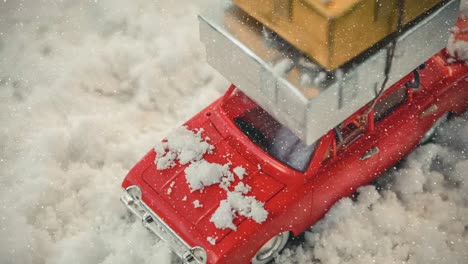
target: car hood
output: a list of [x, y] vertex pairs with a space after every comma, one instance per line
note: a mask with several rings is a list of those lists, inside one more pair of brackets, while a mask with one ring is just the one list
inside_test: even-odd
[[[219, 229], [214, 226], [210, 219], [222, 200], [226, 199], [227, 195], [227, 191], [223, 189], [217, 184], [205, 187], [203, 190], [191, 191], [186, 179], [184, 170], [188, 165], [182, 165], [178, 164], [172, 168], [159, 171], [153, 163], [143, 173], [143, 180], [183, 217], [192, 224], [202, 234], [206, 234], [206, 236], [217, 237], [219, 241], [229, 233], [232, 229]], [[254, 196], [257, 200], [265, 203], [277, 193], [284, 188], [284, 184], [263, 173], [257, 164], [250, 162], [241, 155], [229, 144], [228, 140], [224, 139], [216, 129], [211, 122], [207, 121], [202, 125], [203, 131], [202, 136], [211, 138], [209, 142], [214, 146], [213, 152], [209, 154], [205, 154], [203, 158], [209, 162], [221, 164], [228, 164], [231, 171], [240, 165], [247, 172], [241, 181], [236, 175], [235, 181], [231, 183], [230, 191], [240, 182], [249, 185], [252, 189], [246, 196]], [[234, 221], [234, 225], [238, 225], [245, 220], [245, 217], [238, 216]], [[190, 130], [201, 129], [199, 127]]]

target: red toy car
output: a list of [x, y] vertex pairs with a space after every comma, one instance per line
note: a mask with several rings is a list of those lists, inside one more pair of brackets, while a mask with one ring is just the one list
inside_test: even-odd
[[188, 263], [267, 263], [284, 247], [290, 235], [298, 236], [321, 218], [336, 201], [355, 192], [358, 187], [370, 182], [413, 150], [420, 142], [428, 139], [438, 121], [445, 119], [448, 113], [461, 114], [468, 108], [468, 66], [463, 62], [451, 62], [447, 53], [443, 51], [431, 58], [419, 72], [418, 88], [411, 88], [408, 84], [418, 80], [410, 74], [388, 89], [372, 110], [365, 106], [345, 120], [342, 124], [327, 133], [313, 145], [307, 146], [287, 128], [283, 126], [244, 94], [233, 86], [219, 99], [192, 118], [146, 155], [127, 175], [122, 185], [125, 190], [121, 200], [142, 220], [144, 225], [172, 246], [173, 251]]

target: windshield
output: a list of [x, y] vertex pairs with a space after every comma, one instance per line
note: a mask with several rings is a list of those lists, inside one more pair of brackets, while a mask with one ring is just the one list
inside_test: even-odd
[[225, 102], [223, 109], [228, 110], [234, 108], [238, 111], [229, 111], [234, 114], [231, 117], [238, 128], [254, 143], [274, 158], [299, 171], [304, 172], [308, 166], [316, 145], [307, 145], [300, 139], [289, 129], [280, 123], [259, 106], [238, 90], [235, 90]]

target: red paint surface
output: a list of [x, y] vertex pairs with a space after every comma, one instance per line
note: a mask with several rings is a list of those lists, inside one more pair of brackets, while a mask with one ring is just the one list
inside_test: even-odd
[[[234, 86], [230, 88], [224, 97], [220, 98], [191, 119], [185, 124], [192, 130], [203, 127], [205, 131], [202, 136], [209, 136], [215, 147], [214, 153], [205, 155], [206, 160], [223, 164], [231, 162], [231, 168], [241, 166], [248, 170], [243, 182], [251, 186], [253, 190], [249, 193], [264, 203], [269, 215], [264, 223], [259, 224], [249, 219], [239, 217], [235, 223], [238, 227], [236, 231], [217, 229], [209, 220], [220, 201], [225, 198], [226, 192], [215, 185], [207, 187], [203, 192], [190, 192], [183, 172], [185, 165], [161, 171], [156, 170], [154, 163], [155, 153], [151, 150], [129, 173], [122, 184], [123, 188], [136, 184], [142, 189], [144, 201], [172, 228], [191, 246], [202, 246], [207, 250], [209, 263], [248, 263], [258, 249], [273, 236], [283, 231], [292, 231], [296, 236], [318, 221], [336, 201], [355, 192], [358, 187], [367, 184], [388, 168], [407, 155], [415, 148], [422, 137], [435, 121], [447, 112], [461, 113], [468, 108], [468, 66], [464, 63], [447, 63], [446, 52], [441, 52], [426, 62], [426, 68], [421, 71], [421, 87], [408, 93], [410, 99], [377, 124], [369, 124], [365, 133], [339, 152], [334, 146], [330, 159], [321, 162], [328, 145], [336, 146], [335, 134], [333, 130], [326, 134], [319, 143], [309, 169], [303, 173], [296, 171], [271, 157], [249, 140], [231, 121], [233, 117], [255, 106], [254, 102], [242, 95], [227, 106], [222, 107], [224, 98], [234, 91]], [[385, 92], [384, 97], [399, 88], [413, 78], [411, 73]], [[380, 149], [379, 153], [366, 160], [359, 160], [367, 151], [376, 147]], [[420, 114], [435, 103], [438, 110], [420, 119]], [[368, 108], [364, 107], [344, 122], [351, 122]], [[213, 246], [205, 239], [209, 236], [218, 237], [217, 245]], [[192, 201], [199, 200], [204, 208], [194, 208]], [[167, 190], [173, 180], [175, 184], [169, 196]], [[187, 201], [182, 201], [183, 196], [187, 196]]]

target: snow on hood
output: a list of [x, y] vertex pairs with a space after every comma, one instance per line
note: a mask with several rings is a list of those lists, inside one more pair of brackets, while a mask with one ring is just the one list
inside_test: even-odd
[[180, 164], [184, 165], [190, 162], [200, 161], [205, 153], [212, 153], [213, 146], [208, 142], [209, 138], [202, 139], [201, 134], [204, 129], [200, 129], [195, 132], [189, 131], [185, 125], [177, 128], [167, 136], [165, 140], [157, 144], [154, 149], [156, 153], [155, 164], [160, 171], [175, 166], [177, 160]]
[[238, 215], [253, 219], [255, 222], [260, 223], [264, 222], [268, 216], [268, 212], [264, 208], [264, 203], [260, 202], [253, 196], [244, 196], [250, 192], [251, 187], [240, 182], [235, 188], [235, 190], [231, 192], [227, 192], [227, 198], [221, 201], [218, 207], [209, 220], [214, 223], [217, 228], [225, 229], [228, 228], [235, 230], [237, 229], [233, 222], [235, 218]]
[[[227, 228], [235, 231], [237, 226], [247, 218], [251, 218], [258, 223], [262, 223], [267, 219], [268, 213], [264, 208], [264, 203], [280, 190], [284, 186], [272, 178], [261, 174], [259, 169], [234, 150], [215, 128], [211, 122], [206, 120], [201, 127], [193, 128], [182, 127], [175, 130], [155, 149], [154, 165], [150, 165], [143, 173], [143, 179], [184, 217], [204, 234], [209, 230], [218, 241], [230, 232]], [[189, 159], [180, 157], [192, 157]], [[193, 206], [187, 205], [192, 202]], [[158, 158], [158, 154], [163, 156]]]
[[187, 183], [192, 191], [203, 190], [204, 188], [215, 184], [219, 184], [223, 189], [227, 189], [232, 181], [234, 181], [234, 174], [230, 171], [229, 162], [223, 165], [218, 163], [212, 163], [203, 159], [198, 161], [192, 162], [184, 171]]

